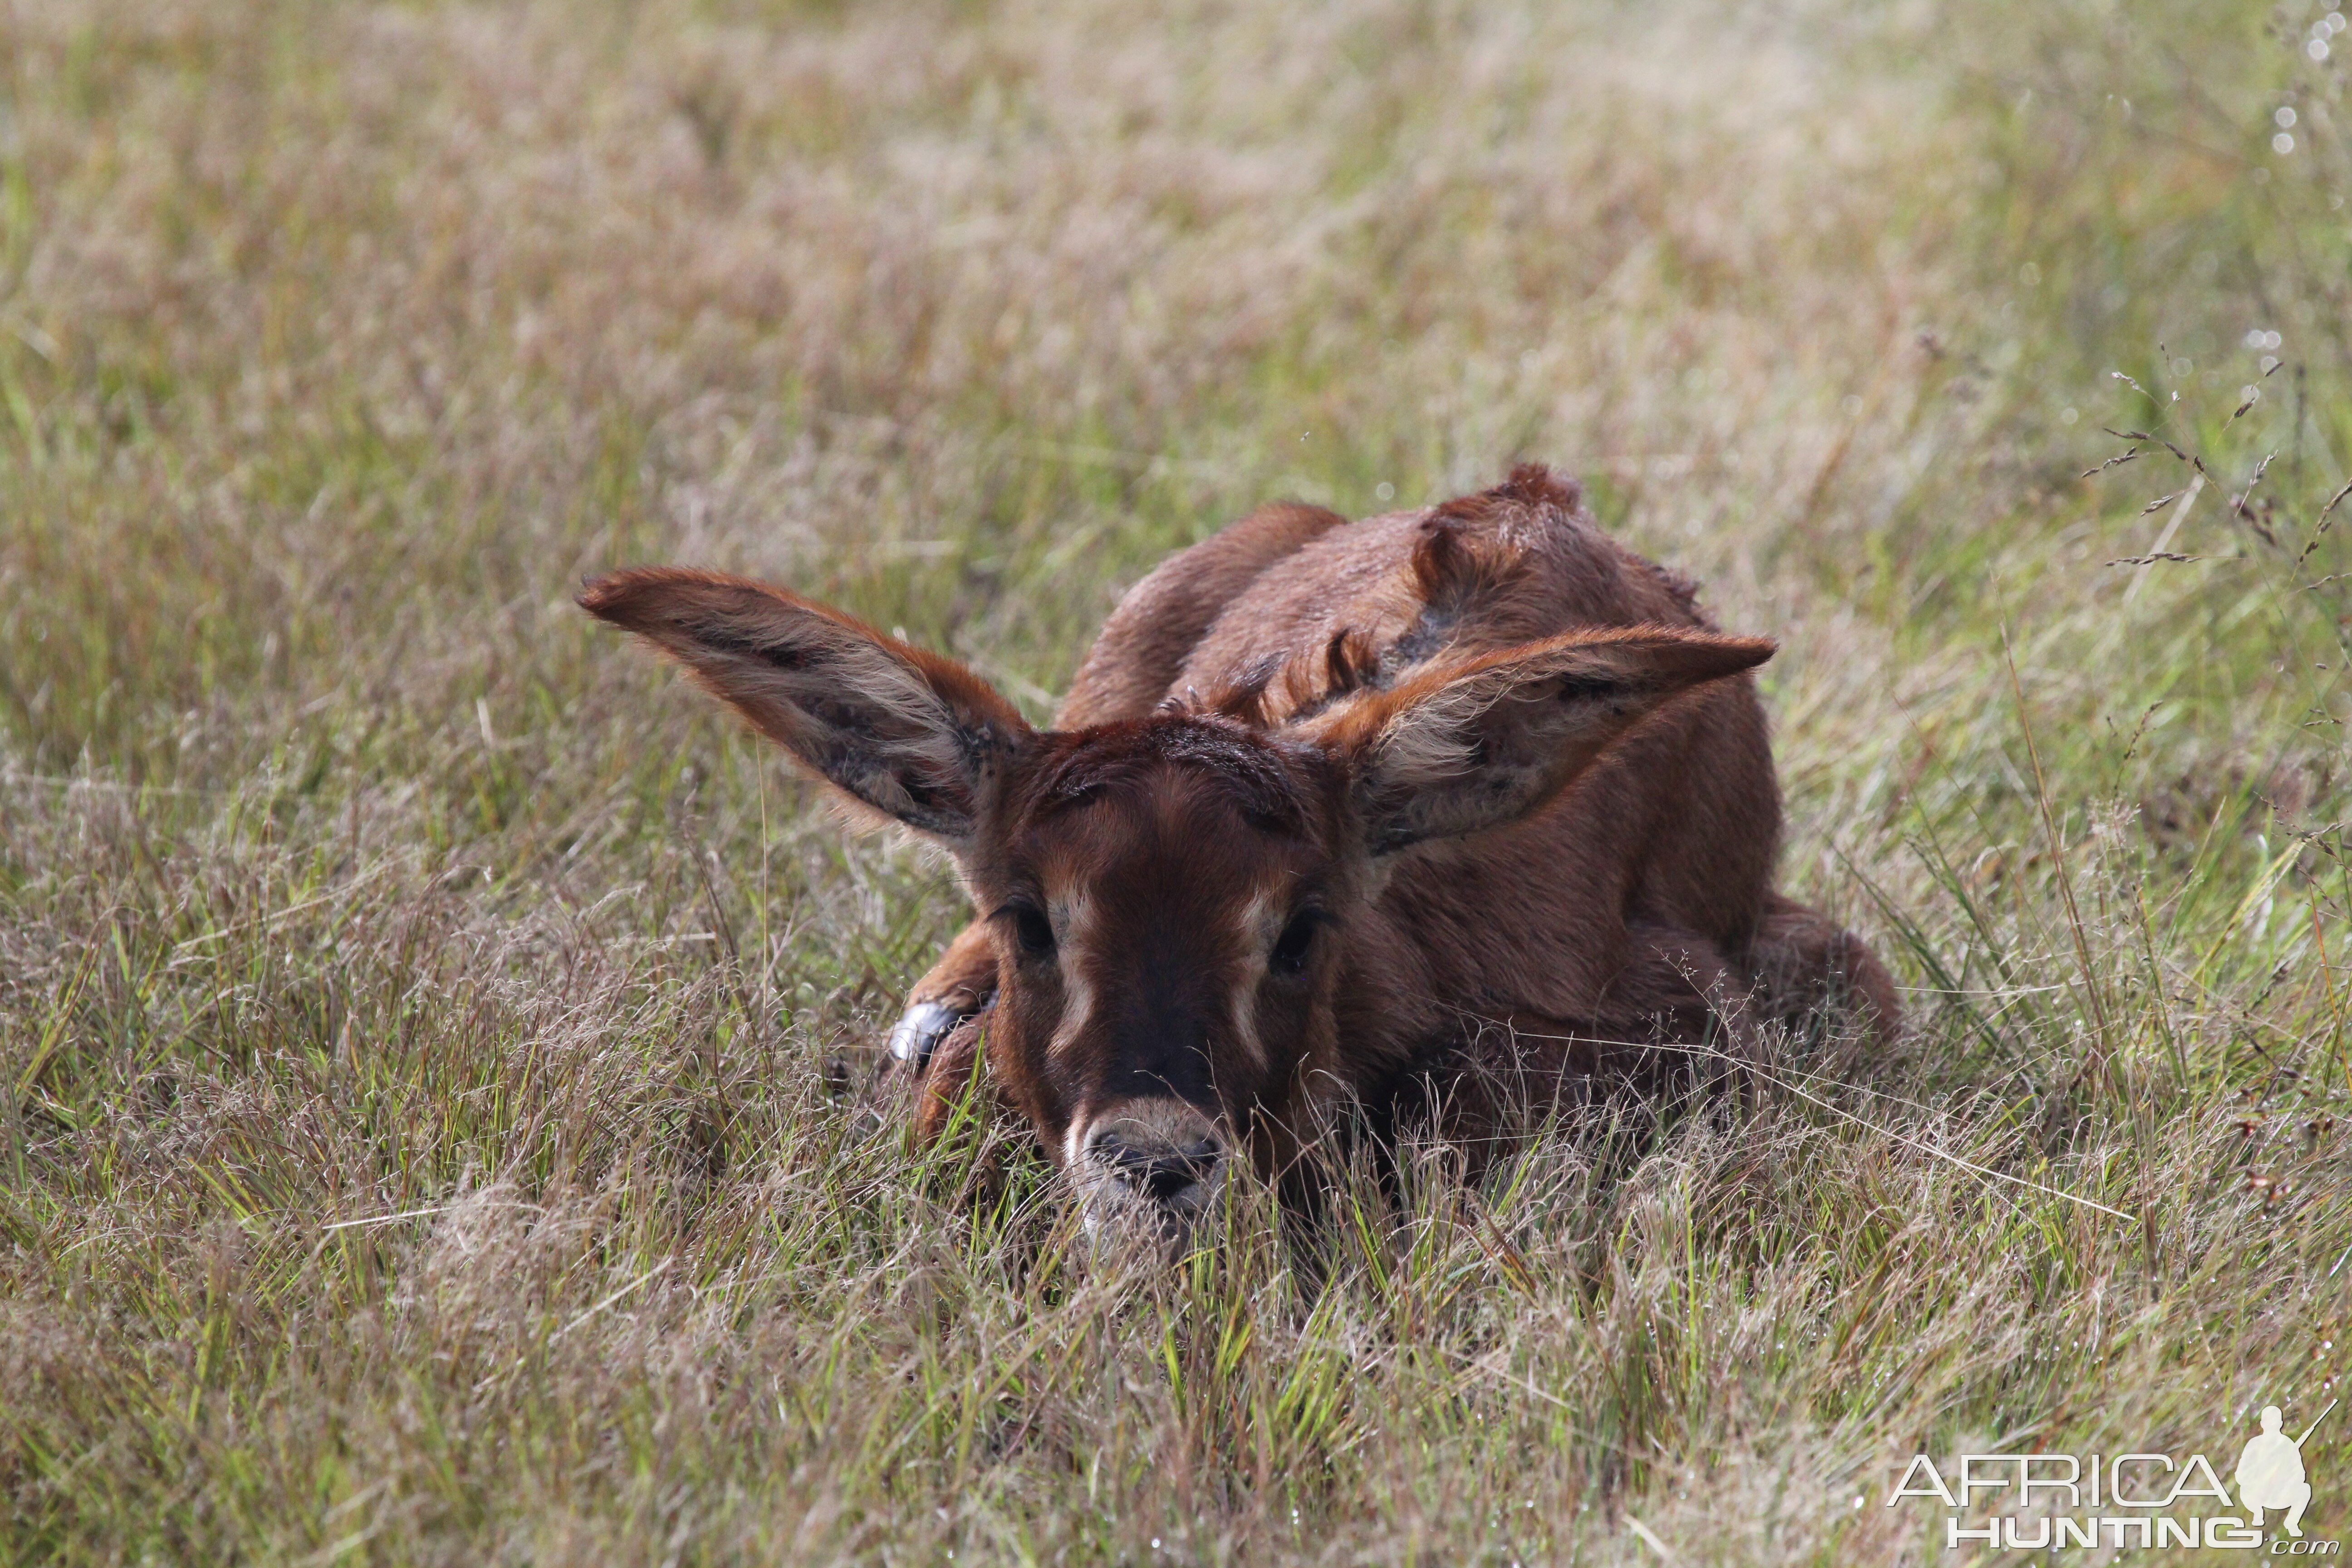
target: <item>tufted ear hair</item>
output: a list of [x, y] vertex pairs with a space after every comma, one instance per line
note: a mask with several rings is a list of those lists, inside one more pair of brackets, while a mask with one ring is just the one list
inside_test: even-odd
[[1760, 665], [1776, 649], [1772, 641], [1645, 626], [1578, 633], [1444, 664], [1318, 716], [1299, 728], [1347, 766], [1370, 848], [1376, 857], [1429, 839], [1465, 836], [1517, 820], [1542, 806], [1581, 774], [1612, 742], [1681, 692]]
[[959, 853], [970, 850], [1004, 768], [1034, 742], [1034, 732], [1003, 695], [961, 665], [897, 640], [835, 609], [751, 580], [677, 568], [625, 571], [587, 584], [577, 601], [591, 614], [644, 637], [865, 815], [902, 824]]

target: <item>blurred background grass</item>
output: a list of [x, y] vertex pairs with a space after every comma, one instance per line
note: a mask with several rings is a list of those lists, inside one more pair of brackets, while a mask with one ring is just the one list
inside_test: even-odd
[[[2347, 1274], [2346, 741], [2352, 476], [2352, 176], [2342, 14], [2313, 5], [1659, 5], [544, 3], [494, 5], [20, 0], [0, 13], [0, 1553], [23, 1562], [1444, 1561], [1926, 1559], [1942, 1551], [1938, 1510], [1878, 1506], [1915, 1448], [2230, 1451], [2267, 1401], [2299, 1426], [2334, 1391]], [[1567, 1127], [1477, 1194], [1424, 1182], [1393, 1221], [1363, 1195], [1346, 1266], [1310, 1290], [1246, 1202], [1222, 1256], [1155, 1283], [1087, 1270], [1035, 1163], [981, 1129], [929, 1158], [904, 1151], [873, 1040], [960, 911], [941, 871], [890, 844], [847, 843], [752, 744], [568, 605], [583, 572], [677, 560], [768, 575], [962, 656], [1042, 717], [1116, 595], [1162, 554], [1278, 494], [1363, 512], [1480, 488], [1523, 458], [1580, 474], [1611, 528], [1704, 582], [1723, 623], [1784, 641], [1766, 677], [1792, 813], [1785, 879], [1871, 932], [1913, 989], [1917, 1037], [1881, 1058], [1801, 1057], [1786, 1092], [1737, 1113]], [[2314, 1477], [2352, 1472], [2336, 1417], [2312, 1440]]]

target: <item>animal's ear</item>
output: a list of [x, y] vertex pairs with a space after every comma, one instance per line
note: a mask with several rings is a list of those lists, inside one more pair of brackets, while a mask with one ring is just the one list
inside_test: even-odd
[[1425, 840], [1467, 835], [1515, 820], [1544, 805], [1582, 773], [1609, 744], [1679, 692], [1758, 666], [1774, 652], [1773, 642], [1649, 626], [1580, 633], [1457, 661], [1422, 673], [1322, 715], [1301, 728], [1346, 763], [1370, 848], [1378, 856]]
[[577, 601], [590, 613], [643, 637], [858, 807], [913, 828], [958, 851], [969, 847], [1001, 772], [1034, 741], [1034, 731], [1004, 698], [961, 666], [892, 638], [836, 610], [755, 582], [681, 568], [626, 571], [589, 583]]

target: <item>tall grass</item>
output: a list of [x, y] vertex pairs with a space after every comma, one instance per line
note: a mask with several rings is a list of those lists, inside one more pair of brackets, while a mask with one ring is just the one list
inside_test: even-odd
[[[2222, 1466], [2266, 1402], [2313, 1414], [2339, 1390], [2352, 1257], [2346, 663], [2351, 659], [2352, 310], [2346, 38], [2312, 5], [1615, 7], [1373, 0], [1263, 7], [1092, 0], [835, 5], [722, 0], [400, 6], [261, 0], [21, 0], [0, 17], [0, 1557], [29, 1563], [1442, 1562], [1941, 1560], [1939, 1511], [1880, 1505], [1915, 1450], [2207, 1451]], [[1289, 493], [1360, 512], [1475, 489], [1525, 457], [1581, 473], [1612, 529], [1705, 581], [1723, 623], [1783, 639], [1766, 680], [1792, 815], [1784, 879], [1869, 932], [1910, 989], [1916, 1033], [1884, 1054], [1793, 1041], [1752, 1103], [1601, 1107], [1552, 1128], [1475, 1192], [1417, 1152], [1396, 1205], [1359, 1180], [1316, 1278], [1245, 1192], [1220, 1247], [1162, 1276], [1086, 1261], [1066, 1198], [1011, 1131], [972, 1121], [932, 1152], [908, 1151], [877, 1038], [960, 910], [940, 869], [890, 844], [845, 841], [767, 755], [568, 606], [583, 572], [667, 559], [765, 574], [965, 657], [1041, 717], [1123, 584], [1259, 500]], [[2341, 1529], [2352, 1449], [2340, 1412], [2311, 1438], [2315, 1537]]]

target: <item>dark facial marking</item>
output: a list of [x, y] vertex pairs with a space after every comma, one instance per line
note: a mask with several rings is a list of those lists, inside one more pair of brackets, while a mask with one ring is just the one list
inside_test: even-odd
[[1007, 903], [996, 912], [995, 918], [1011, 925], [1019, 951], [1026, 959], [1047, 959], [1055, 955], [1057, 944], [1051, 921], [1042, 909], [1024, 900], [1016, 900]]
[[1278, 938], [1269, 955], [1268, 967], [1274, 974], [1286, 978], [1298, 976], [1305, 972], [1318, 931], [1328, 918], [1320, 908], [1309, 907], [1294, 915]]

